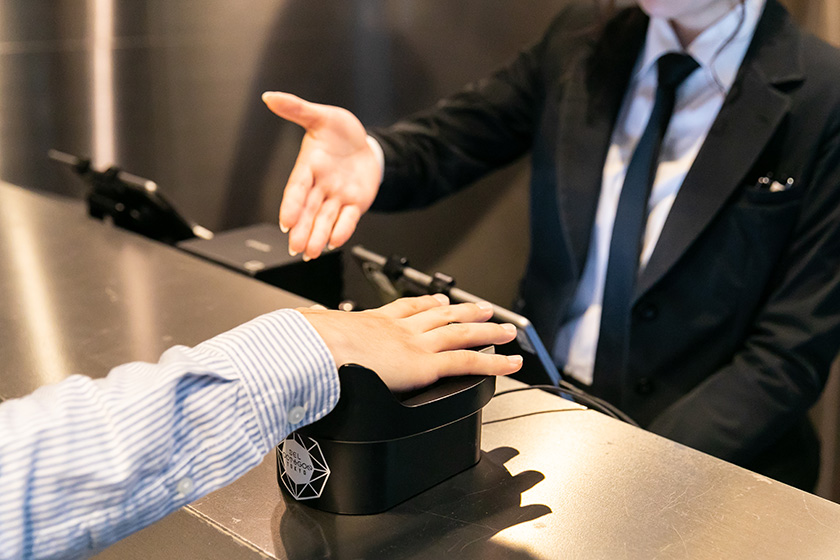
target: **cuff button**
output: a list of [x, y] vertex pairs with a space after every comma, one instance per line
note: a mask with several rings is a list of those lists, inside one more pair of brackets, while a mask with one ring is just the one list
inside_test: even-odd
[[295, 406], [288, 412], [287, 420], [289, 424], [296, 424], [302, 421], [305, 415], [305, 408], [301, 406]]

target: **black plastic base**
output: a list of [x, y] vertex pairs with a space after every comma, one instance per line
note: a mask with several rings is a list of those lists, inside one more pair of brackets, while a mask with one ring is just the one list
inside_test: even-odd
[[[397, 440], [367, 443], [340, 442], [323, 439], [318, 440], [321, 452], [331, 471], [329, 478], [320, 497], [305, 500], [306, 504], [325, 511], [343, 514], [371, 514], [385, 511], [435, 485], [477, 464], [480, 458], [480, 440], [481, 410], [471, 416], [423, 433]], [[282, 486], [282, 444], [277, 449], [278, 465], [277, 469], [278, 483]]]
[[340, 369], [341, 396], [334, 410], [319, 421], [293, 433], [277, 447], [277, 481], [288, 495], [304, 504], [326, 511], [344, 514], [370, 514], [382, 512], [477, 464], [480, 458], [481, 408], [491, 399], [495, 389], [495, 378], [469, 377], [451, 378], [411, 394], [393, 395], [374, 372], [358, 366], [345, 366]]

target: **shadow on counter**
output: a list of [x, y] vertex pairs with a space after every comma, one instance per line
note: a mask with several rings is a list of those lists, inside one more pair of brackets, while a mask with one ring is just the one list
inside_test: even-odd
[[503, 465], [520, 453], [511, 447], [501, 447], [482, 454], [481, 460], [476, 466], [384, 513], [364, 516], [338, 515], [324, 512], [297, 503], [284, 494], [272, 517], [275, 551], [285, 551], [285, 557], [291, 560], [323, 558], [336, 559], [381, 558], [452, 557], [465, 558], [527, 560], [535, 557], [524, 550], [518, 550], [489, 540], [496, 534], [512, 526], [537, 519], [552, 512], [549, 507], [541, 504], [521, 506], [521, 494], [545, 479], [545, 475], [536, 471], [525, 471], [514, 476]]

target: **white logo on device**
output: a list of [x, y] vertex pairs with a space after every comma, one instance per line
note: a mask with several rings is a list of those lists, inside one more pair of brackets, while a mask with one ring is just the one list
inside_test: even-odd
[[280, 477], [285, 487], [292, 496], [298, 500], [314, 499], [320, 497], [331, 472], [316, 440], [293, 433], [288, 437], [277, 447], [278, 461], [281, 470]]

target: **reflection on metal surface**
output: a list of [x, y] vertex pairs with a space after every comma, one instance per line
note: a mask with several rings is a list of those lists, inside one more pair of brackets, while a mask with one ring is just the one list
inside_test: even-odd
[[[98, 167], [112, 163], [155, 181], [182, 211], [213, 231], [276, 219], [283, 184], [294, 162], [301, 135], [299, 128], [275, 118], [259, 99], [266, 89], [285, 89], [316, 101], [343, 105], [359, 114], [367, 125], [381, 125], [419, 109], [510, 59], [517, 50], [537, 39], [564, 0], [501, 0], [489, 4], [484, 0], [249, 0], [246, 10], [239, 3], [219, 0], [117, 2], [113, 0], [28, 0], [24, 2], [1, 2], [5, 20], [0, 23], [0, 124], [1, 177], [16, 184], [78, 195], [79, 182], [44, 160], [49, 147], [93, 158]], [[465, 220], [437, 219], [441, 242], [430, 249], [411, 249], [410, 254], [447, 251], [458, 243], [458, 234], [475, 223], [478, 214], [498, 200], [502, 185], [463, 204]], [[413, 224], [393, 228], [402, 244], [415, 239], [417, 227]]]
[[133, 360], [156, 360], [163, 351], [175, 344], [192, 345], [277, 307], [298, 307], [308, 302], [263, 283], [87, 217], [83, 202], [39, 195], [0, 182], [0, 362], [0, 396], [15, 397], [30, 393], [37, 387], [76, 372], [99, 378], [116, 365]]
[[277, 528], [274, 537], [274, 550], [277, 558], [328, 558], [338, 560], [364, 558], [481, 558], [485, 560], [527, 560], [540, 557], [531, 553], [527, 542], [502, 543], [495, 537], [511, 527], [534, 522], [552, 513], [545, 504], [522, 504], [522, 493], [540, 484], [546, 478], [543, 473], [528, 470], [513, 476], [504, 465], [519, 452], [511, 447], [501, 447], [482, 454], [482, 458], [476, 466], [423, 493], [385, 513], [374, 515], [336, 515], [317, 510], [284, 497], [274, 510], [271, 526]]
[[93, 158], [99, 167], [108, 167], [114, 163], [116, 150], [115, 142], [114, 111], [113, 48], [112, 44], [114, 20], [114, 9], [113, 0], [88, 0], [88, 9], [92, 19], [92, 34], [93, 38], [92, 55], [92, 72]]
[[[378, 126], [425, 107], [471, 80], [487, 74], [539, 37], [565, 0], [340, 0], [249, 0], [246, 6], [226, 0], [149, 0], [122, 2], [111, 0], [0, 0], [0, 178], [13, 183], [81, 198], [87, 190], [83, 182], [45, 159], [50, 147], [92, 158], [98, 167], [110, 164], [153, 180], [181, 212], [213, 231], [276, 220], [284, 183], [294, 163], [302, 130], [273, 116], [259, 99], [263, 90], [284, 89], [319, 102], [339, 104], [359, 114], [367, 126]], [[446, 272], [487, 299], [507, 303], [512, 299], [527, 253], [526, 166], [522, 162], [443, 205], [424, 211], [392, 216], [370, 215], [360, 225], [354, 240], [388, 253], [409, 254], [415, 266]], [[364, 292], [355, 298], [362, 306], [375, 303]], [[435, 231], [436, 243], [429, 243], [425, 231]], [[363, 281], [350, 277], [348, 292]]]
[[125, 297], [130, 304], [126, 308], [126, 322], [130, 334], [128, 338], [131, 342], [133, 355], [140, 356], [148, 356], [153, 355], [160, 344], [158, 338], [158, 321], [157, 316], [158, 307], [154, 292], [155, 281], [150, 277], [147, 265], [147, 256], [138, 247], [127, 245], [120, 251], [116, 265], [119, 270], [121, 278], [120, 284], [124, 290], [123, 294], [114, 293], [115, 297]]
[[[478, 465], [382, 514], [367, 516], [334, 515], [286, 499], [277, 486], [274, 452], [238, 481], [197, 501], [186, 509], [207, 522], [206, 532], [221, 531], [272, 558], [294, 560], [320, 558], [505, 560], [512, 559], [670, 559], [674, 560], [832, 558], [840, 545], [840, 506], [682, 446], [541, 391], [529, 391], [492, 399], [485, 409], [486, 422], [482, 432], [482, 458]], [[193, 558], [207, 557], [206, 537], [173, 519], [166, 531], [196, 543]], [[142, 532], [120, 548], [121, 553], [144, 544]], [[514, 380], [499, 378], [498, 390], [519, 386]], [[164, 550], [152, 558], [168, 558]]]
[[29, 332], [28, 336], [33, 342], [31, 351], [38, 369], [37, 374], [45, 383], [57, 382], [66, 377], [68, 372], [56, 307], [55, 292], [50, 285], [51, 281], [45, 269], [43, 258], [37, 238], [38, 232], [34, 229], [27, 206], [14, 197], [0, 197], [0, 230], [6, 245], [4, 253], [10, 257], [13, 264], [16, 300], [25, 318], [25, 327]]

